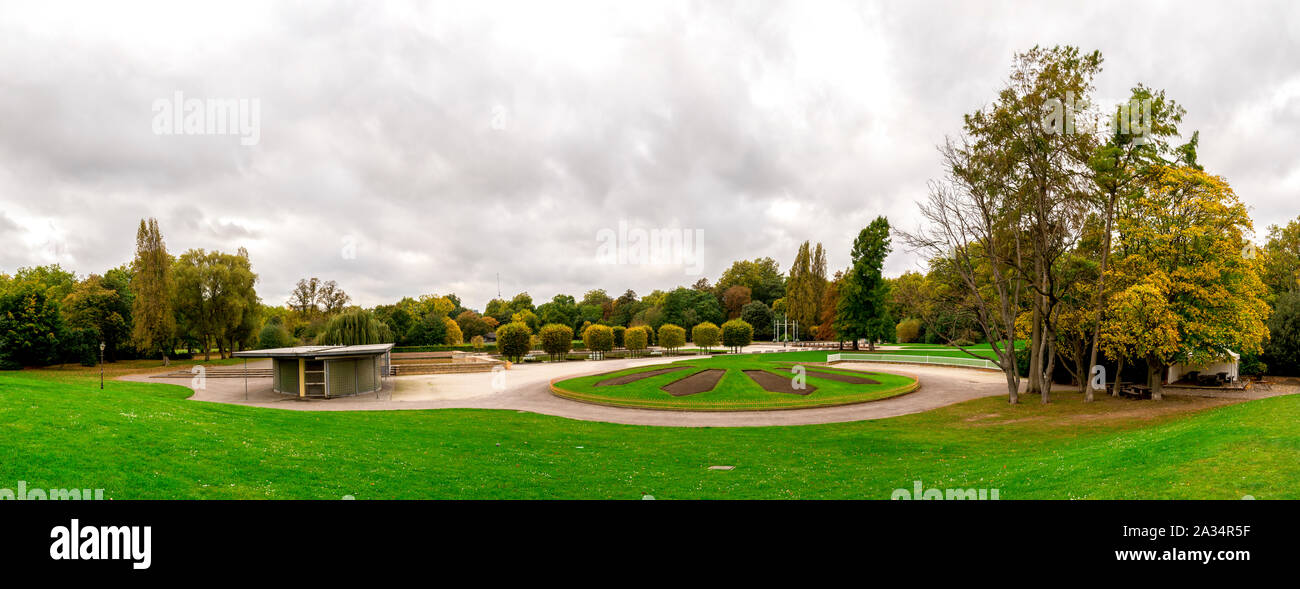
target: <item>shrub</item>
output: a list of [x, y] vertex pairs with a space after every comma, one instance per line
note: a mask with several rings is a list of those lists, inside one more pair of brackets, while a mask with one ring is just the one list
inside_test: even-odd
[[975, 346], [977, 344], [973, 341], [965, 338], [959, 338], [952, 341], [951, 345], [962, 348]]
[[918, 319], [906, 319], [896, 325], [896, 343], [910, 343], [915, 342], [919, 339], [921, 323]]
[[594, 324], [587, 327], [583, 335], [583, 339], [585, 346], [599, 358], [596, 359], [602, 359], [604, 353], [612, 349], [614, 340], [613, 331], [609, 326]]
[[265, 349], [289, 347], [294, 346], [295, 340], [282, 323], [274, 323], [268, 322], [259, 333], [258, 340], [258, 344], [261, 349]]
[[648, 334], [649, 328], [644, 326], [637, 326], [626, 329], [625, 338], [625, 345], [631, 355], [638, 355], [644, 351], [648, 345]]
[[625, 347], [625, 335], [628, 328], [621, 326], [612, 326], [614, 342], [613, 344], [615, 348], [621, 348]]
[[529, 352], [530, 345], [531, 331], [526, 324], [521, 321], [517, 321], [501, 326], [496, 330], [497, 338], [497, 346], [503, 356], [508, 360], [517, 361]]
[[660, 346], [672, 352], [684, 345], [686, 340], [685, 331], [682, 327], [672, 324], [663, 324], [658, 331], [658, 340]]
[[707, 351], [710, 347], [715, 346], [719, 343], [720, 334], [720, 330], [718, 326], [710, 322], [704, 322], [695, 326], [692, 330], [692, 339], [697, 346], [703, 348]]
[[1239, 361], [1239, 374], [1249, 376], [1261, 376], [1265, 374], [1269, 371], [1269, 367], [1261, 358], [1259, 354], [1243, 354]]
[[471, 338], [470, 342], [472, 346], [475, 351], [481, 351], [484, 347], [485, 341], [483, 335], [476, 335]]
[[753, 327], [748, 323], [739, 319], [734, 319], [724, 323], [721, 329], [722, 341], [723, 345], [732, 348], [734, 352], [739, 352], [741, 348], [751, 343], [753, 335]]
[[547, 324], [540, 330], [541, 348], [554, 360], [565, 357], [572, 348], [573, 330], [568, 326], [557, 324]]
[[446, 333], [445, 340], [447, 345], [459, 345], [463, 344], [463, 333], [456, 321], [448, 317], [443, 319], [446, 326]]

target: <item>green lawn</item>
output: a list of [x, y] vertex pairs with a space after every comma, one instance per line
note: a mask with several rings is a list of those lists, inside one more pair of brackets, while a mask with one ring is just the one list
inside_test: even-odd
[[[594, 386], [602, 381], [619, 376], [662, 369], [666, 365], [654, 365], [571, 379], [555, 383], [556, 393], [566, 397], [600, 404], [657, 409], [734, 411], [819, 407], [877, 400], [912, 392], [916, 387], [916, 379], [892, 374], [867, 373], [818, 367], [806, 372], [806, 383], [815, 390], [806, 395], [799, 395], [766, 391], [745, 374], [743, 370], [761, 370], [790, 379], [794, 376], [787, 366], [773, 363], [777, 361], [824, 361], [826, 352], [793, 352], [784, 353], [729, 355], [682, 361], [673, 364], [689, 366], [686, 370], [657, 375], [622, 385]], [[659, 388], [707, 369], [726, 369], [726, 373], [711, 391], [675, 397]], [[820, 377], [818, 370], [876, 380], [881, 384], [851, 384]]]
[[[21, 479], [30, 488], [103, 488], [111, 498], [431, 498], [638, 498], [645, 492], [662, 499], [715, 498], [883, 498], [919, 479], [926, 488], [998, 488], [1002, 499], [1041, 498], [1296, 498], [1300, 497], [1300, 395], [1211, 408], [1204, 400], [1130, 401], [1110, 399], [1083, 405], [1075, 394], [1061, 393], [1046, 407], [1032, 400], [1016, 407], [992, 397], [921, 414], [861, 423], [771, 428], [661, 428], [592, 423], [509, 411], [463, 410], [365, 412], [302, 412], [185, 401], [190, 392], [181, 386], [110, 381], [101, 393], [93, 370], [0, 372], [0, 488], [15, 489]], [[710, 465], [734, 465], [734, 471], [709, 471]]]

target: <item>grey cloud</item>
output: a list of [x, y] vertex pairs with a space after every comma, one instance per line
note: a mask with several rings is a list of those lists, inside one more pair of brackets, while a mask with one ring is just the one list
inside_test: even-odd
[[[147, 14], [94, 12], [63, 28], [59, 19], [19, 5], [0, 8], [0, 179], [0, 201], [10, 221], [31, 219], [57, 237], [62, 249], [6, 252], [5, 267], [57, 261], [86, 274], [129, 260], [139, 218], [159, 216], [170, 250], [249, 248], [264, 300], [281, 303], [298, 277], [334, 278], [361, 303], [371, 305], [428, 292], [456, 292], [474, 308], [496, 294], [498, 272], [505, 296], [527, 289], [537, 301], [593, 289], [650, 291], [696, 281], [680, 268], [600, 265], [595, 262], [596, 232], [625, 220], [643, 228], [674, 226], [705, 231], [703, 275], [714, 280], [732, 260], [771, 256], [785, 269], [805, 238], [826, 243], [832, 269], [845, 266], [856, 232], [878, 214], [911, 228], [928, 179], [941, 174], [935, 146], [960, 130], [961, 116], [991, 101], [1015, 53], [1036, 44], [1070, 43], [1102, 51], [1107, 60], [1097, 94], [1121, 98], [1138, 81], [1167, 91], [1190, 110], [1184, 129], [1202, 131], [1202, 163], [1230, 180], [1262, 226], [1294, 217], [1300, 167], [1292, 157], [1297, 120], [1296, 7], [1283, 1], [1241, 10], [1209, 4], [905, 2], [828, 4], [762, 3], [611, 4], [539, 9], [533, 4], [362, 4], [254, 5], [260, 16], [201, 4], [207, 18], [149, 26]], [[150, 127], [152, 101], [178, 90], [197, 98], [260, 98], [261, 142], [244, 148], [232, 137], [156, 136]], [[891, 274], [918, 267], [917, 258], [898, 247], [886, 265]], [[356, 258], [343, 256], [344, 238], [355, 244]], [[116, 34], [124, 26], [144, 33]]]

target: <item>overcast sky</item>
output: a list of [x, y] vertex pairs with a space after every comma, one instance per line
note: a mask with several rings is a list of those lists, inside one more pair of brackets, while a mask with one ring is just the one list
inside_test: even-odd
[[[264, 301], [282, 305], [297, 278], [333, 279], [364, 306], [426, 293], [458, 293], [474, 309], [496, 295], [498, 272], [503, 295], [527, 290], [538, 304], [557, 293], [649, 291], [714, 279], [735, 259], [772, 256], [786, 271], [803, 239], [824, 242], [833, 269], [844, 267], [856, 232], [878, 214], [911, 229], [928, 179], [941, 175], [935, 145], [960, 130], [961, 116], [988, 103], [1005, 79], [1014, 53], [1037, 45], [1074, 44], [1105, 56], [1096, 97], [1117, 101], [1137, 82], [1164, 89], [1189, 110], [1182, 129], [1201, 131], [1201, 160], [1209, 172], [1223, 175], [1252, 210], [1258, 231], [1300, 215], [1300, 2], [1079, 2], [630, 2], [283, 3], [1, 2], [0, 23], [0, 271], [53, 262], [85, 275], [130, 261], [139, 218], [156, 216], [173, 255], [190, 248], [249, 250]], [[156, 101], [171, 101], [177, 91], [188, 99], [245, 99], [260, 106], [256, 145], [235, 135], [160, 133]], [[601, 230], [618, 232], [621, 222], [631, 229], [672, 228], [702, 236], [696, 264], [600, 264]], [[897, 248], [885, 268], [890, 275], [922, 267], [917, 257]]]

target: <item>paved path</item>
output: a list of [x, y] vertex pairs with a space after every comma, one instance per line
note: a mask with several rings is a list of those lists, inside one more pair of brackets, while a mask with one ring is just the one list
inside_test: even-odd
[[[891, 399], [836, 407], [790, 410], [738, 412], [698, 412], [664, 411], [599, 406], [560, 398], [549, 393], [551, 379], [609, 372], [625, 368], [671, 362], [682, 358], [645, 358], [593, 362], [579, 361], [572, 362], [518, 365], [499, 374], [485, 373], [406, 376], [389, 378], [385, 390], [378, 394], [323, 400], [299, 400], [272, 392], [270, 378], [248, 380], [248, 401], [245, 397], [244, 379], [207, 379], [203, 387], [192, 386], [191, 378], [159, 379], [144, 374], [121, 377], [126, 380], [180, 384], [195, 389], [194, 400], [296, 410], [375, 410], [469, 408], [517, 410], [582, 420], [638, 425], [704, 427], [799, 425], [860, 421], [917, 413], [977, 398], [1007, 394], [1005, 380], [1001, 372], [937, 366], [903, 366], [874, 363], [840, 363], [837, 368], [875, 372], [887, 372], [919, 378], [922, 385], [919, 391]], [[261, 365], [250, 361], [249, 368]]]

